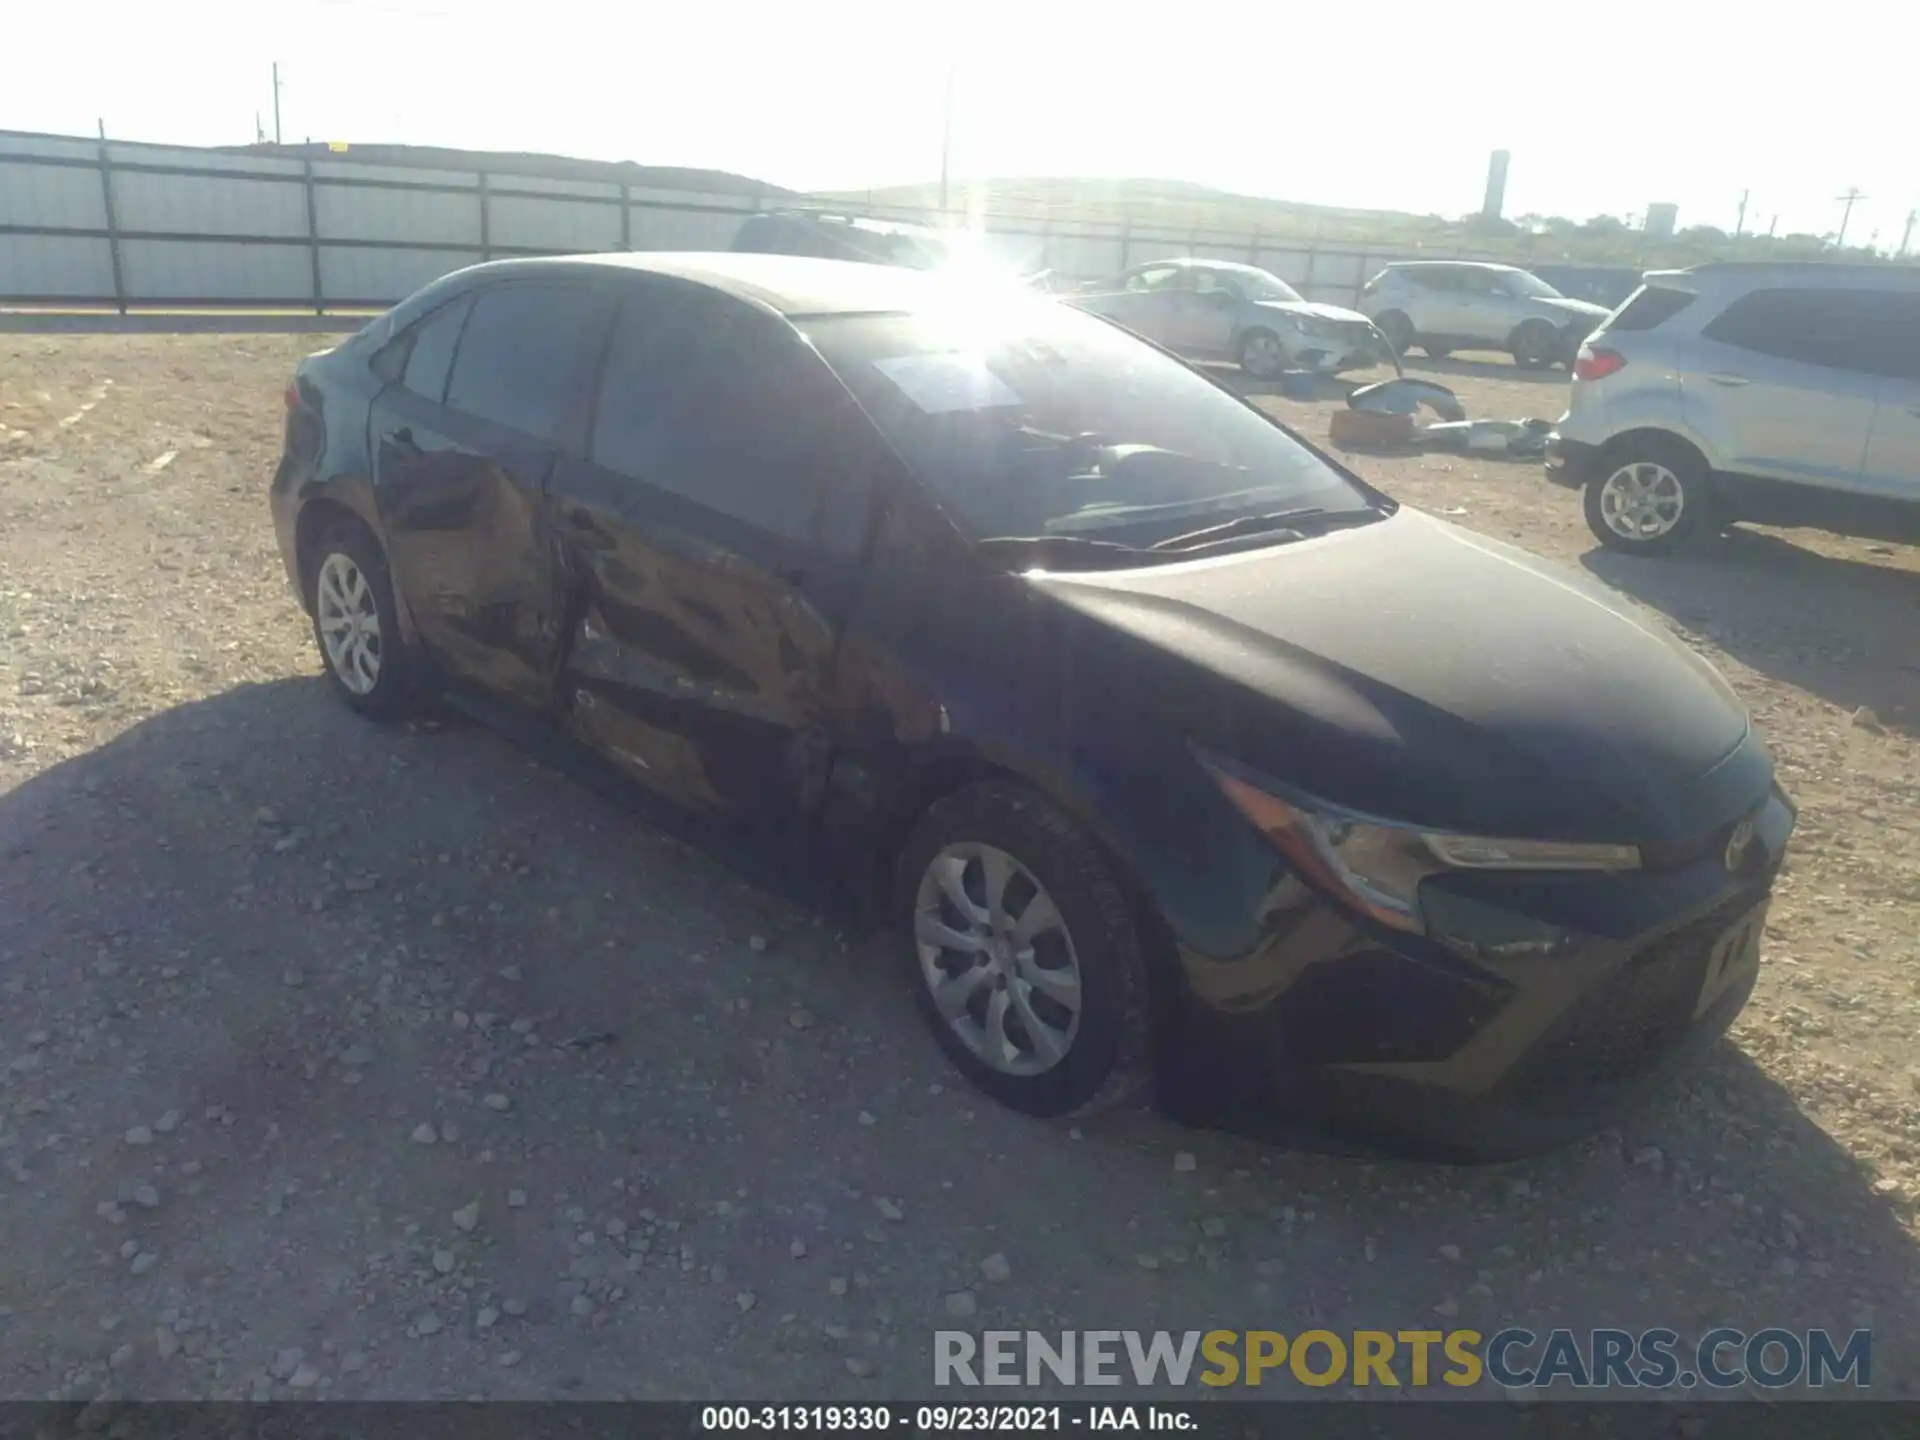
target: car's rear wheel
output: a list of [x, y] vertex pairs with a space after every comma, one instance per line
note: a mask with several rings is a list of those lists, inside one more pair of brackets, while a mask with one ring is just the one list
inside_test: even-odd
[[1543, 321], [1529, 321], [1520, 326], [1513, 335], [1511, 342], [1511, 353], [1516, 364], [1523, 368], [1534, 369], [1548, 368], [1559, 358], [1560, 344], [1558, 335], [1553, 326]]
[[1376, 327], [1391, 345], [1397, 356], [1404, 358], [1406, 352], [1416, 341], [1415, 331], [1411, 320], [1404, 312], [1389, 310], [1381, 313], [1375, 321]]
[[351, 709], [373, 718], [391, 718], [405, 712], [411, 695], [409, 657], [403, 645], [385, 556], [377, 541], [358, 525], [339, 525], [326, 532], [314, 546], [310, 561], [309, 595], [313, 630], [332, 689]]
[[1694, 451], [1677, 443], [1652, 438], [1628, 441], [1603, 453], [1598, 473], [1585, 490], [1585, 513], [1590, 529], [1605, 546], [1627, 553], [1654, 554], [1670, 551], [1713, 528], [1705, 465]]
[[1286, 362], [1286, 352], [1277, 335], [1270, 331], [1255, 329], [1247, 332], [1240, 343], [1239, 364], [1243, 371], [1254, 379], [1263, 380], [1273, 379], [1282, 373]]
[[911, 911], [913, 984], [920, 1009], [948, 1057], [978, 1088], [1013, 1109], [1042, 1117], [1100, 1109], [1130, 1096], [1146, 1078], [1150, 1002], [1139, 926], [1125, 890], [1103, 850], [1051, 801], [1015, 782], [987, 782], [956, 792], [931, 806], [906, 846], [900, 871]]

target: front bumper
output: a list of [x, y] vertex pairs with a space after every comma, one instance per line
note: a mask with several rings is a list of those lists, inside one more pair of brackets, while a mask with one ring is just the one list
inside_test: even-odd
[[1571, 489], [1583, 488], [1594, 476], [1598, 466], [1599, 446], [1569, 439], [1556, 431], [1547, 436], [1545, 461], [1547, 478], [1553, 483]]
[[1622, 875], [1455, 874], [1422, 887], [1429, 935], [1408, 936], [1363, 923], [1292, 881], [1276, 885], [1258, 951], [1227, 961], [1181, 952], [1192, 996], [1163, 1051], [1162, 1099], [1181, 1120], [1241, 1129], [1330, 1130], [1399, 1148], [1480, 1158], [1520, 1155], [1574, 1140], [1606, 1125], [1678, 1062], [1711, 1046], [1741, 1010], [1758, 974], [1757, 950], [1730, 943], [1758, 929], [1794, 820], [1793, 806], [1776, 790], [1748, 816], [1754, 836], [1736, 867], [1726, 862], [1733, 821], [1681, 845], [1652, 848], [1645, 870]]

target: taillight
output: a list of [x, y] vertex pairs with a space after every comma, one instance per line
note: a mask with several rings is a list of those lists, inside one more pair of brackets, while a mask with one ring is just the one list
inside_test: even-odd
[[291, 412], [299, 408], [301, 404], [301, 398], [297, 379], [288, 381], [284, 394], [284, 400], [287, 410]]
[[1573, 371], [1575, 380], [1594, 381], [1612, 375], [1625, 367], [1626, 358], [1614, 350], [1583, 345], [1577, 355]]

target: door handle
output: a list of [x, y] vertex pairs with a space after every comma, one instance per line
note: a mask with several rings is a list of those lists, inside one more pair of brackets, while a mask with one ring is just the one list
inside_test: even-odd
[[1744, 375], [1733, 373], [1712, 373], [1707, 377], [1711, 382], [1721, 386], [1732, 387], [1744, 386], [1750, 383], [1750, 378]]

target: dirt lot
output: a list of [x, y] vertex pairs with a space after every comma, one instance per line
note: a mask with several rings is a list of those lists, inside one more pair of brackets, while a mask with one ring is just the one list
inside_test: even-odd
[[[0, 336], [0, 1396], [905, 1396], [928, 1390], [933, 1328], [1445, 1327], [1873, 1327], [1875, 1393], [1901, 1393], [1920, 1376], [1920, 1072], [1913, 1033], [1920, 1010], [1920, 553], [1799, 533], [1740, 534], [1685, 562], [1631, 563], [1594, 551], [1572, 498], [1543, 484], [1535, 466], [1453, 457], [1355, 459], [1399, 498], [1599, 574], [1723, 667], [1753, 709], [1803, 810], [1757, 996], [1727, 1045], [1660, 1104], [1574, 1150], [1516, 1166], [1460, 1171], [1287, 1152], [1127, 1113], [1077, 1131], [1026, 1121], [978, 1100], [944, 1066], [880, 949], [849, 943], [471, 727], [375, 729], [331, 702], [272, 545], [263, 494], [278, 449], [281, 386], [308, 337]], [[1460, 361], [1437, 365], [1477, 416], [1557, 415], [1565, 384]], [[1287, 418], [1323, 438], [1331, 406], [1274, 402]]]

